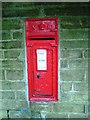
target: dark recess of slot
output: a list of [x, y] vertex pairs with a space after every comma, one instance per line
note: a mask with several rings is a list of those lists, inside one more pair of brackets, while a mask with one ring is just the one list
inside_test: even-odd
[[29, 38], [29, 40], [54, 40], [54, 38]]
[[52, 95], [44, 94], [46, 95], [38, 94], [34, 94], [37, 96], [50, 96]]

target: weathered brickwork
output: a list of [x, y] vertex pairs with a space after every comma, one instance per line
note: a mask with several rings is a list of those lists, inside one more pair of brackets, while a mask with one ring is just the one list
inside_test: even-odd
[[[2, 61], [2, 64], [0, 64], [0, 117], [3, 118], [7, 118], [7, 110], [9, 110], [9, 117], [12, 118], [88, 118], [88, 82], [88, 61], [90, 58], [90, 53], [89, 55], [90, 50], [88, 47], [88, 3], [48, 3], [40, 2], [42, 3], [24, 2], [3, 2], [2, 5], [2, 30], [0, 33], [2, 32], [2, 41], [0, 41], [0, 61]], [[60, 82], [60, 86], [58, 86], [60, 90], [59, 94], [59, 98], [58, 102], [39, 102], [35, 103], [31, 102], [28, 101], [28, 88], [27, 90], [28, 83], [27, 76], [26, 71], [27, 73], [25, 58], [26, 58], [25, 51], [25, 19], [28, 18], [41, 18], [43, 17], [57, 17], [59, 21], [59, 54], [60, 52], [59, 58], [60, 64], [59, 62], [60, 71], [58, 71], [59, 76], [60, 76], [58, 80]]]

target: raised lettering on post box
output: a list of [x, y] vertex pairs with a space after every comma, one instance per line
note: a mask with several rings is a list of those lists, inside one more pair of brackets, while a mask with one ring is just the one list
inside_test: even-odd
[[27, 19], [26, 22], [26, 43], [27, 61], [27, 65], [28, 71], [27, 69], [28, 75], [28, 82], [29, 100], [32, 101], [57, 101], [58, 99], [58, 22], [56, 18], [40, 18], [36, 19]]

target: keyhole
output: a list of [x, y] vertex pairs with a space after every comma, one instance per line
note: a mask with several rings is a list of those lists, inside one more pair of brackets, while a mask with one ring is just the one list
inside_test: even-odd
[[39, 74], [38, 76], [37, 74], [37, 78], [40, 78]]

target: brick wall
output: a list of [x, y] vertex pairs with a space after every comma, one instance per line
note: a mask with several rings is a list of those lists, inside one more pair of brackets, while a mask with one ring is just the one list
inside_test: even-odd
[[[0, 102], [2, 106], [0, 108], [0, 114], [1, 118], [7, 118], [7, 110], [9, 110], [9, 117], [12, 118], [68, 118], [87, 118], [88, 116], [88, 60], [88, 56], [90, 59], [90, 55], [87, 54], [90, 50], [89, 48], [88, 50], [88, 3], [36, 3], [20, 2], [22, 3], [16, 2], [3, 2], [2, 5], [2, 41], [0, 41], [0, 45], [2, 45], [2, 47], [0, 47], [0, 61], [2, 61], [2, 65], [0, 67], [0, 84], [2, 84], [2, 87], [0, 87], [0, 92], [2, 92], [2, 97], [0, 94]], [[58, 72], [59, 76], [58, 80], [60, 84], [59, 88], [59, 94], [58, 96], [60, 97], [58, 102], [52, 102], [48, 103], [46, 102], [32, 103], [28, 101], [27, 90], [27, 76], [26, 63], [25, 56], [26, 58], [25, 49], [25, 25], [24, 20], [27, 18], [40, 18], [43, 17], [58, 17], [59, 21], [59, 68], [60, 70]]]

